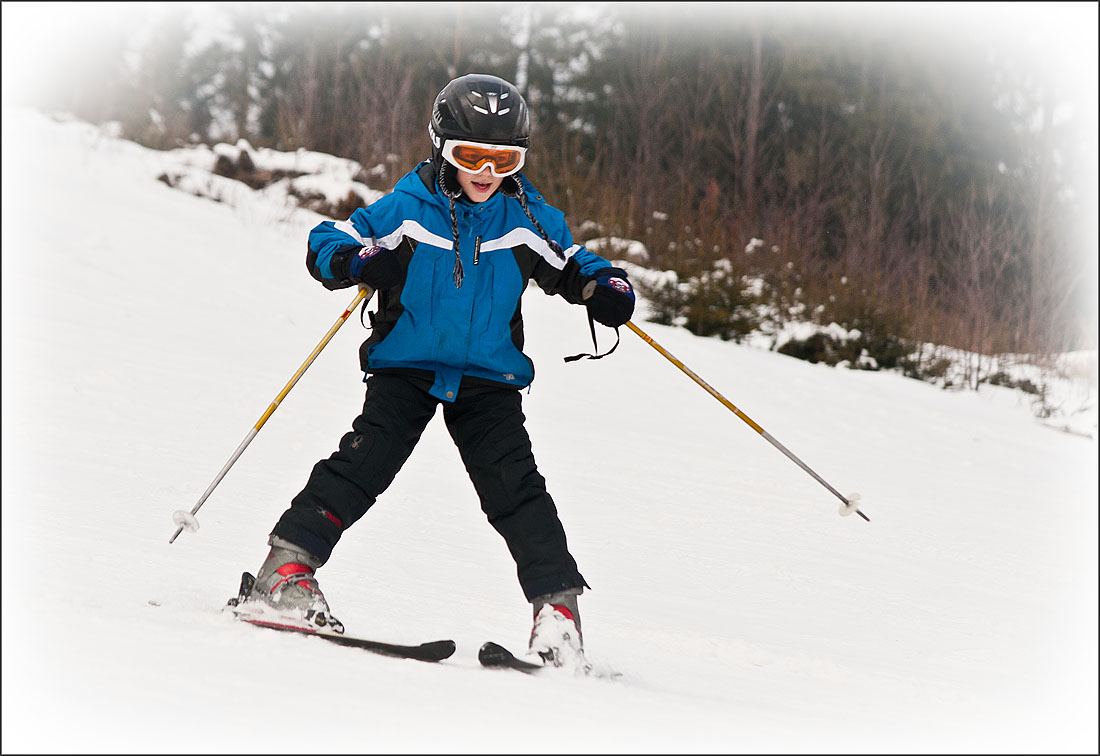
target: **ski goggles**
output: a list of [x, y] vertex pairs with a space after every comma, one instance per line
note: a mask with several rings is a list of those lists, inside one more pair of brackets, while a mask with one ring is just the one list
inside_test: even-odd
[[479, 173], [488, 165], [493, 176], [499, 178], [509, 176], [519, 171], [524, 164], [526, 148], [509, 145], [498, 145], [469, 141], [446, 139], [442, 152], [443, 158], [459, 169], [474, 174]]

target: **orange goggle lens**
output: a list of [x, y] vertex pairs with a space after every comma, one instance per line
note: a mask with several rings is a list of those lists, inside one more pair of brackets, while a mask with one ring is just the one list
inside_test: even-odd
[[492, 174], [497, 177], [505, 177], [518, 171], [524, 163], [526, 148], [511, 146], [507, 146], [449, 140], [445, 144], [443, 154], [444, 158], [457, 167], [471, 173], [479, 173], [488, 165]]

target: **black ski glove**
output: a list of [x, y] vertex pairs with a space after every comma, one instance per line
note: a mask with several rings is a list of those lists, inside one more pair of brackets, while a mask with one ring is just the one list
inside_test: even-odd
[[624, 270], [617, 268], [604, 268], [594, 274], [584, 288], [583, 295], [591, 317], [596, 321], [606, 326], [616, 328], [630, 320], [635, 307], [635, 294]]
[[376, 290], [387, 289], [400, 283], [402, 276], [401, 266], [395, 251], [374, 246], [362, 247], [350, 260], [348, 266], [349, 275], [354, 281], [365, 284]]

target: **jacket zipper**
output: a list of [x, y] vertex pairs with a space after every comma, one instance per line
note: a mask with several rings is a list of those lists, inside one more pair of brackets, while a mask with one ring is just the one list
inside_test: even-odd
[[475, 240], [475, 250], [473, 260], [473, 265], [477, 266], [479, 262], [480, 248], [482, 238], [481, 236], [477, 236]]

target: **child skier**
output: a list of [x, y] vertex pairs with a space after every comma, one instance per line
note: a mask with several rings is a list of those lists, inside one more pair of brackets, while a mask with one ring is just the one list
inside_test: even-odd
[[521, 407], [521, 390], [533, 380], [533, 362], [524, 355], [520, 299], [531, 278], [546, 292], [587, 307], [591, 319], [616, 329], [631, 317], [636, 299], [625, 272], [574, 242], [564, 219], [520, 173], [529, 143], [529, 110], [514, 85], [492, 75], [471, 74], [452, 80], [435, 98], [429, 128], [433, 154], [400, 179], [392, 192], [344, 221], [323, 221], [309, 234], [307, 260], [310, 274], [330, 290], [365, 284], [378, 292], [378, 309], [370, 315], [373, 331], [359, 351], [367, 389], [363, 408], [333, 454], [315, 465], [306, 485], [279, 519], [269, 537], [270, 552], [260, 568], [250, 599], [304, 614], [306, 621], [335, 624], [314, 572], [328, 561], [343, 532], [361, 518], [391, 483], [439, 406], [490, 524], [501, 534], [517, 566], [518, 579], [535, 617], [528, 651], [557, 666], [584, 663], [578, 597], [587, 585], [567, 547], [566, 536], [553, 501], [536, 466]]

